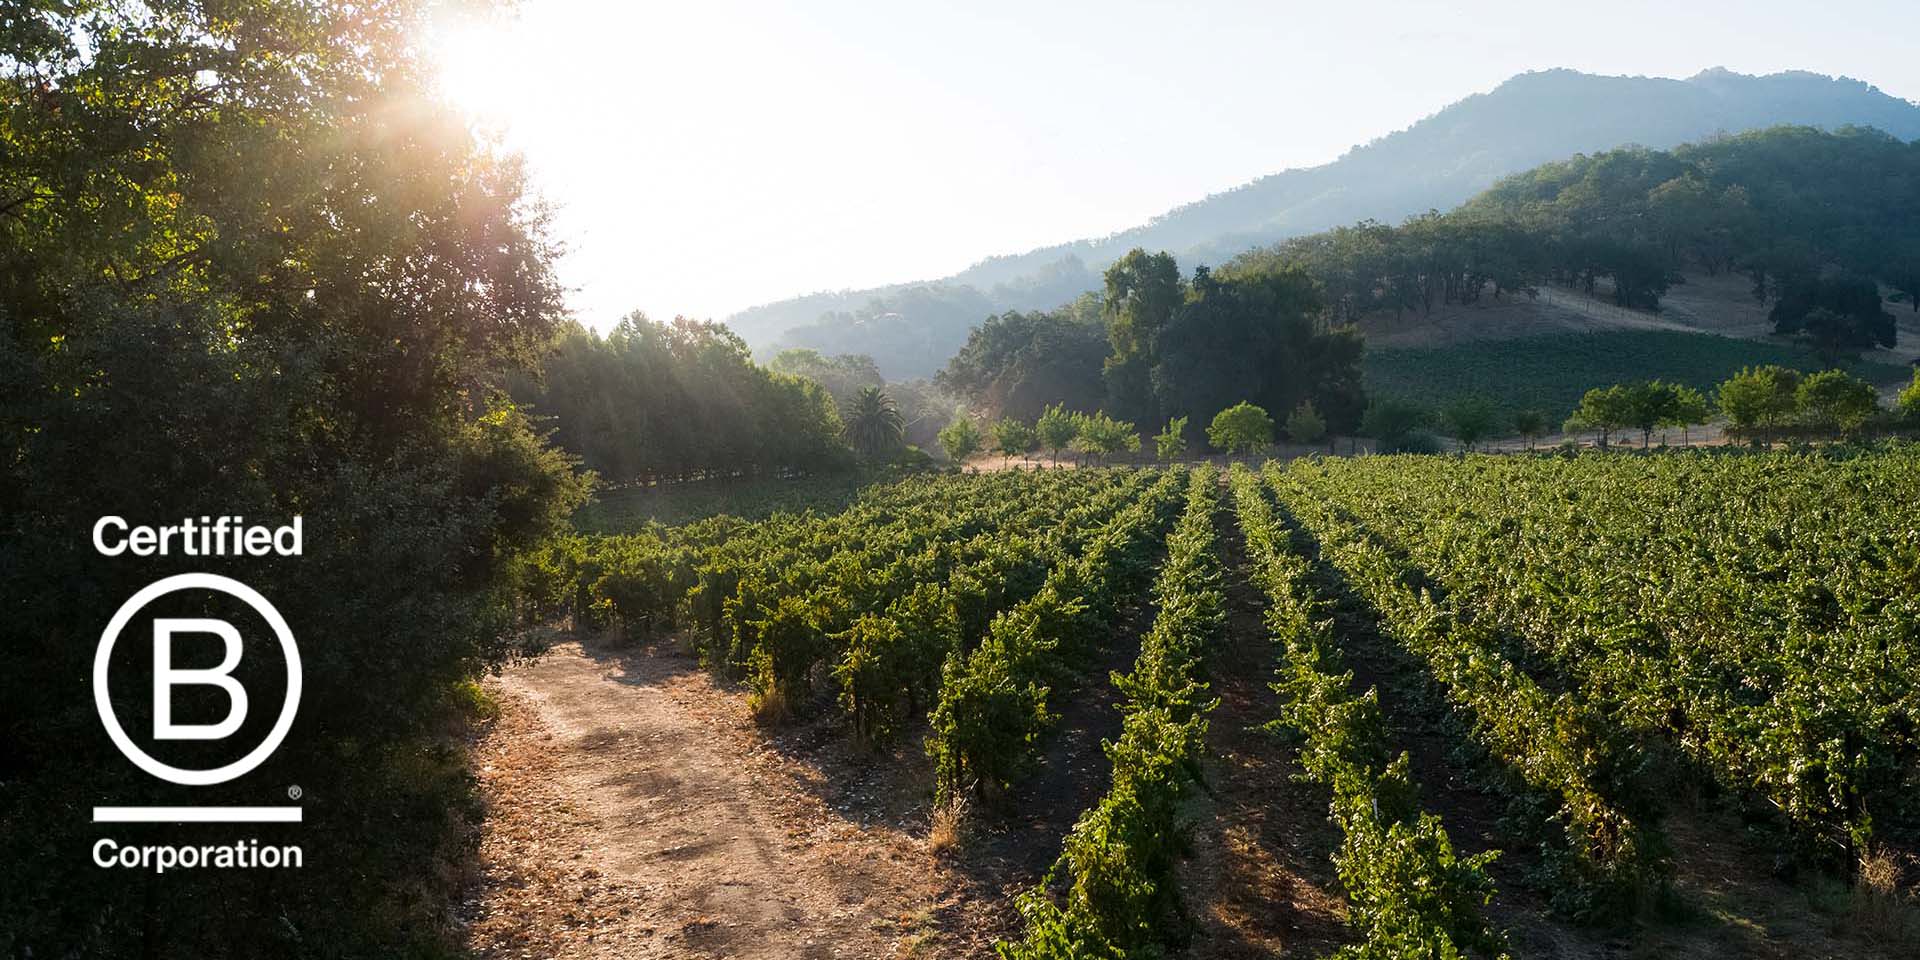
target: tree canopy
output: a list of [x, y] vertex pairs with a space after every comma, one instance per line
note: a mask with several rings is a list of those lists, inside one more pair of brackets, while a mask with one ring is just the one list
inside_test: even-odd
[[1216, 448], [1226, 452], [1246, 454], [1271, 443], [1273, 439], [1274, 423], [1265, 408], [1243, 401], [1217, 412], [1207, 430], [1208, 441]]
[[[1334, 323], [1384, 311], [1431, 313], [1437, 304], [1464, 304], [1525, 294], [1548, 281], [1608, 295], [1622, 306], [1654, 309], [1682, 270], [1739, 271], [1753, 278], [1757, 295], [1781, 301], [1774, 322], [1796, 332], [1810, 308], [1825, 305], [1850, 322], [1843, 338], [1861, 347], [1891, 343], [1891, 322], [1881, 319], [1875, 280], [1920, 311], [1920, 180], [1920, 147], [1874, 130], [1848, 127], [1833, 131], [1784, 126], [1657, 151], [1633, 146], [1551, 163], [1508, 177], [1451, 213], [1428, 212], [1394, 226], [1370, 220], [1302, 237], [1239, 256], [1223, 270], [1279, 261], [1300, 266], [1322, 284]], [[1843, 279], [1821, 278], [1837, 267]]]
[[1010, 312], [988, 317], [968, 334], [966, 343], [935, 378], [935, 384], [986, 413], [1036, 419], [1047, 404], [1058, 403], [1076, 411], [1099, 408], [1106, 394], [1100, 369], [1108, 351], [1107, 335], [1100, 319], [1098, 301], [1090, 295], [1057, 311], [1024, 313]]
[[[41, 956], [215, 956], [234, 943], [261, 954], [432, 955], [458, 949], [439, 940], [452, 880], [431, 876], [443, 842], [471, 801], [457, 765], [426, 759], [458, 684], [514, 651], [509, 583], [518, 561], [583, 499], [586, 483], [502, 391], [553, 337], [564, 316], [541, 208], [526, 192], [520, 164], [475, 140], [463, 120], [435, 103], [413, 51], [426, 14], [417, 3], [153, 3], [8, 3], [0, 19], [0, 559], [8, 664], [0, 679], [0, 831], [0, 928], [9, 944]], [[86, 827], [74, 797], [111, 797], [120, 804], [180, 803], [179, 793], [131, 771], [100, 734], [91, 699], [78, 694], [106, 611], [152, 581], [206, 561], [110, 562], [92, 552], [87, 530], [110, 512], [151, 524], [188, 516], [235, 515], [276, 524], [304, 516], [304, 555], [233, 571], [273, 603], [300, 638], [305, 682], [299, 714], [283, 744], [258, 770], [231, 784], [198, 789], [194, 803], [258, 803], [263, 790], [324, 783], [327, 802], [309, 805], [302, 835], [320, 855], [261, 895], [258, 873], [205, 870], [132, 885], [75, 855]], [[139, 710], [150, 692], [125, 683], [111, 691], [120, 711]]]
[[938, 439], [950, 460], [957, 465], [963, 464], [981, 448], [982, 433], [972, 419], [963, 414], [957, 416], [951, 423], [939, 431]]
[[555, 439], [609, 482], [626, 483], [777, 471], [817, 471], [845, 467], [850, 461], [835, 401], [818, 382], [754, 365], [745, 344], [722, 325], [679, 318], [662, 324], [635, 313], [603, 337], [574, 324], [561, 332], [546, 357], [543, 376], [516, 377], [512, 393], [540, 415], [552, 418]]
[[865, 387], [859, 391], [845, 418], [845, 433], [848, 441], [861, 456], [871, 460], [884, 460], [904, 447], [904, 423], [895, 400], [880, 387]]
[[1747, 368], [1719, 385], [1716, 396], [1717, 404], [1733, 426], [1739, 429], [1758, 429], [1769, 431], [1786, 422], [1796, 409], [1798, 388], [1802, 376], [1797, 371], [1772, 365], [1755, 368]]

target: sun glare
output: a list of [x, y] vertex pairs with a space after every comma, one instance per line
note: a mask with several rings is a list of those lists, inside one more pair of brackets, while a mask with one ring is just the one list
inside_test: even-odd
[[441, 92], [449, 102], [476, 120], [501, 125], [510, 119], [528, 71], [525, 64], [516, 62], [511, 35], [511, 25], [499, 22], [475, 23], [448, 24], [431, 43], [430, 52]]

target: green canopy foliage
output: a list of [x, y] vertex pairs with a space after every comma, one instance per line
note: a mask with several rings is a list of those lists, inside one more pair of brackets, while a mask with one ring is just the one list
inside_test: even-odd
[[1051, 455], [1057, 458], [1061, 450], [1068, 449], [1079, 433], [1080, 424], [1076, 415], [1069, 412], [1059, 403], [1044, 409], [1036, 424], [1036, 435], [1041, 445], [1048, 449]]
[[880, 387], [865, 387], [860, 390], [845, 417], [845, 434], [852, 447], [863, 457], [870, 460], [885, 460], [904, 448], [904, 423], [895, 400]]
[[1157, 362], [1161, 337], [1186, 299], [1186, 286], [1175, 258], [1165, 251], [1152, 254], [1136, 247], [1106, 270], [1104, 304], [1108, 337], [1112, 350], [1103, 367], [1110, 405], [1125, 416], [1148, 417], [1154, 414], [1153, 370]]
[[[432, 100], [413, 50], [426, 15], [417, 3], [21, 3], [0, 17], [0, 586], [7, 603], [0, 703], [0, 949], [46, 956], [229, 956], [235, 943], [258, 955], [438, 955], [458, 948], [442, 940], [456, 869], [441, 860], [471, 801], [460, 766], [435, 740], [461, 683], [514, 651], [510, 582], [522, 558], [585, 497], [586, 482], [502, 393], [506, 379], [552, 340], [563, 314], [541, 207], [526, 193], [520, 164], [476, 142], [465, 123]], [[206, 559], [107, 560], [92, 551], [87, 531], [105, 513], [154, 524], [213, 514], [273, 523], [304, 517], [304, 555], [226, 568], [273, 602], [301, 643], [305, 691], [290, 735], [262, 767], [233, 783], [197, 789], [194, 804], [251, 803], [292, 783], [315, 790], [300, 834], [311, 855], [263, 896], [257, 872], [206, 870], [135, 884], [76, 855], [96, 833], [73, 805], [79, 796], [132, 805], [182, 802], [179, 792], [133, 771], [105, 739], [81, 686], [106, 612], [160, 576], [206, 566]], [[119, 711], [140, 711], [152, 692], [131, 681], [111, 689]], [[212, 744], [189, 744], [175, 762], [209, 768]], [[266, 652], [243, 658], [241, 671], [279, 666]]]
[[1733, 427], [1743, 430], [1758, 429], [1768, 431], [1782, 424], [1794, 413], [1797, 403], [1797, 391], [1802, 376], [1796, 371], [1772, 365], [1754, 368], [1747, 368], [1719, 385], [1716, 394], [1717, 405]]
[[1318, 413], [1310, 400], [1304, 400], [1290, 413], [1284, 426], [1289, 439], [1296, 443], [1307, 444], [1315, 443], [1325, 438], [1327, 434], [1326, 422]]
[[851, 405], [861, 388], [886, 386], [886, 382], [879, 372], [871, 356], [865, 354], [825, 355], [816, 350], [805, 348], [788, 348], [777, 353], [765, 366], [773, 372], [811, 380], [821, 385], [833, 398], [837, 409], [846, 409]]
[[1185, 432], [1189, 421], [1188, 417], [1183, 416], [1170, 419], [1163, 430], [1154, 436], [1156, 456], [1163, 461], [1177, 460], [1185, 454], [1187, 447]]
[[1039, 441], [1034, 425], [1018, 418], [1004, 417], [992, 424], [992, 433], [996, 451], [1009, 458], [1027, 453], [1035, 448]]
[[[1395, 226], [1370, 220], [1294, 239], [1235, 258], [1225, 271], [1279, 262], [1301, 266], [1323, 286], [1333, 323], [1382, 312], [1429, 314], [1438, 306], [1525, 295], [1548, 282], [1608, 295], [1621, 306], [1654, 309], [1681, 271], [1742, 272], [1754, 278], [1756, 294], [1781, 300], [1774, 322], [1797, 332], [1810, 308], [1825, 305], [1850, 321], [1842, 339], [1861, 347], [1891, 343], [1892, 324], [1882, 317], [1873, 281], [1885, 283], [1920, 310], [1920, 220], [1888, 212], [1920, 210], [1920, 147], [1870, 129], [1848, 127], [1831, 131], [1785, 126], [1660, 151], [1629, 147], [1549, 163], [1505, 179], [1451, 213], [1423, 213]], [[1841, 279], [1820, 279], [1830, 265], [1842, 268]]]
[[610, 483], [647, 482], [774, 472], [812, 472], [843, 468], [851, 462], [833, 397], [816, 381], [754, 365], [745, 344], [722, 325], [679, 318], [663, 324], [634, 313], [603, 337], [573, 324], [555, 340], [540, 377], [516, 377], [512, 393], [554, 422], [554, 438]]
[[1207, 430], [1208, 441], [1217, 449], [1231, 453], [1246, 454], [1271, 443], [1273, 439], [1274, 423], [1266, 410], [1249, 402], [1243, 401], [1216, 414]]
[[956, 464], [963, 464], [975, 453], [979, 451], [982, 441], [982, 433], [972, 419], [963, 414], [956, 416], [951, 423], [939, 431], [938, 440], [952, 462]]
[[1123, 451], [1139, 451], [1141, 439], [1133, 422], [1116, 420], [1102, 411], [1090, 414], [1075, 414], [1076, 432], [1071, 444], [1072, 450], [1101, 459]]
[[1510, 417], [1511, 425], [1515, 433], [1527, 441], [1530, 445], [1533, 440], [1545, 434], [1548, 429], [1548, 420], [1545, 414], [1534, 408], [1524, 408], [1514, 412]]
[[1899, 394], [1896, 401], [1896, 410], [1902, 419], [1910, 423], [1920, 423], [1920, 368], [1916, 368], [1913, 379]]
[[1406, 400], [1390, 397], [1384, 397], [1375, 400], [1367, 409], [1360, 427], [1361, 433], [1376, 440], [1381, 451], [1388, 452], [1401, 449], [1414, 432], [1427, 425], [1429, 418], [1428, 411], [1419, 405]]
[[1090, 295], [1063, 309], [1050, 312], [1009, 312], [987, 318], [968, 333], [966, 343], [934, 379], [936, 385], [984, 411], [1029, 419], [1037, 418], [1048, 403], [1059, 403], [1070, 409], [1096, 409], [1106, 396], [1101, 370], [1108, 351], [1107, 335], [1100, 320], [1098, 300]]
[[1450, 434], [1470, 451], [1481, 441], [1495, 434], [1500, 428], [1500, 413], [1490, 401], [1479, 397], [1468, 397], [1457, 400], [1445, 409], [1443, 416]]
[[1872, 385], [1839, 370], [1828, 370], [1805, 377], [1796, 389], [1795, 400], [1804, 421], [1809, 425], [1823, 430], [1846, 434], [1858, 432], [1878, 411], [1878, 393]]

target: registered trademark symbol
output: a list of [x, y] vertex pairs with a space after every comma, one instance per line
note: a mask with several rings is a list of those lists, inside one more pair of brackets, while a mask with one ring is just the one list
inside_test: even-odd
[[303, 796], [303, 791], [301, 787], [297, 785], [287, 787], [287, 796], [293, 800], [298, 800]]

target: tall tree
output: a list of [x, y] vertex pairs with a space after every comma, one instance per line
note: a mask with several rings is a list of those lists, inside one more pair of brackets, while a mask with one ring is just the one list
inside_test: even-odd
[[1682, 384], [1672, 384], [1673, 397], [1662, 426], [1679, 426], [1683, 432], [1683, 445], [1690, 445], [1690, 430], [1692, 426], [1706, 423], [1711, 415], [1711, 407], [1705, 395], [1692, 387]]
[[1600, 447], [1610, 446], [1613, 434], [1634, 423], [1633, 398], [1629, 389], [1621, 384], [1588, 390], [1566, 424], [1568, 431], [1596, 430], [1601, 434]]
[[1104, 309], [1111, 352], [1103, 368], [1112, 407], [1124, 416], [1147, 418], [1155, 415], [1151, 375], [1159, 356], [1159, 339], [1185, 300], [1186, 286], [1173, 255], [1163, 252], [1151, 254], [1137, 247], [1116, 261], [1105, 273]]
[[1134, 423], [1127, 421], [1121, 421], [1110, 417], [1103, 412], [1076, 415], [1077, 430], [1071, 446], [1078, 452], [1087, 454], [1100, 461], [1115, 453], [1123, 451], [1137, 451], [1140, 446], [1140, 437]]
[[859, 391], [852, 407], [844, 419], [846, 435], [852, 447], [868, 460], [884, 459], [897, 452], [903, 445], [903, 422], [896, 403], [885, 391], [877, 387], [865, 387]]

